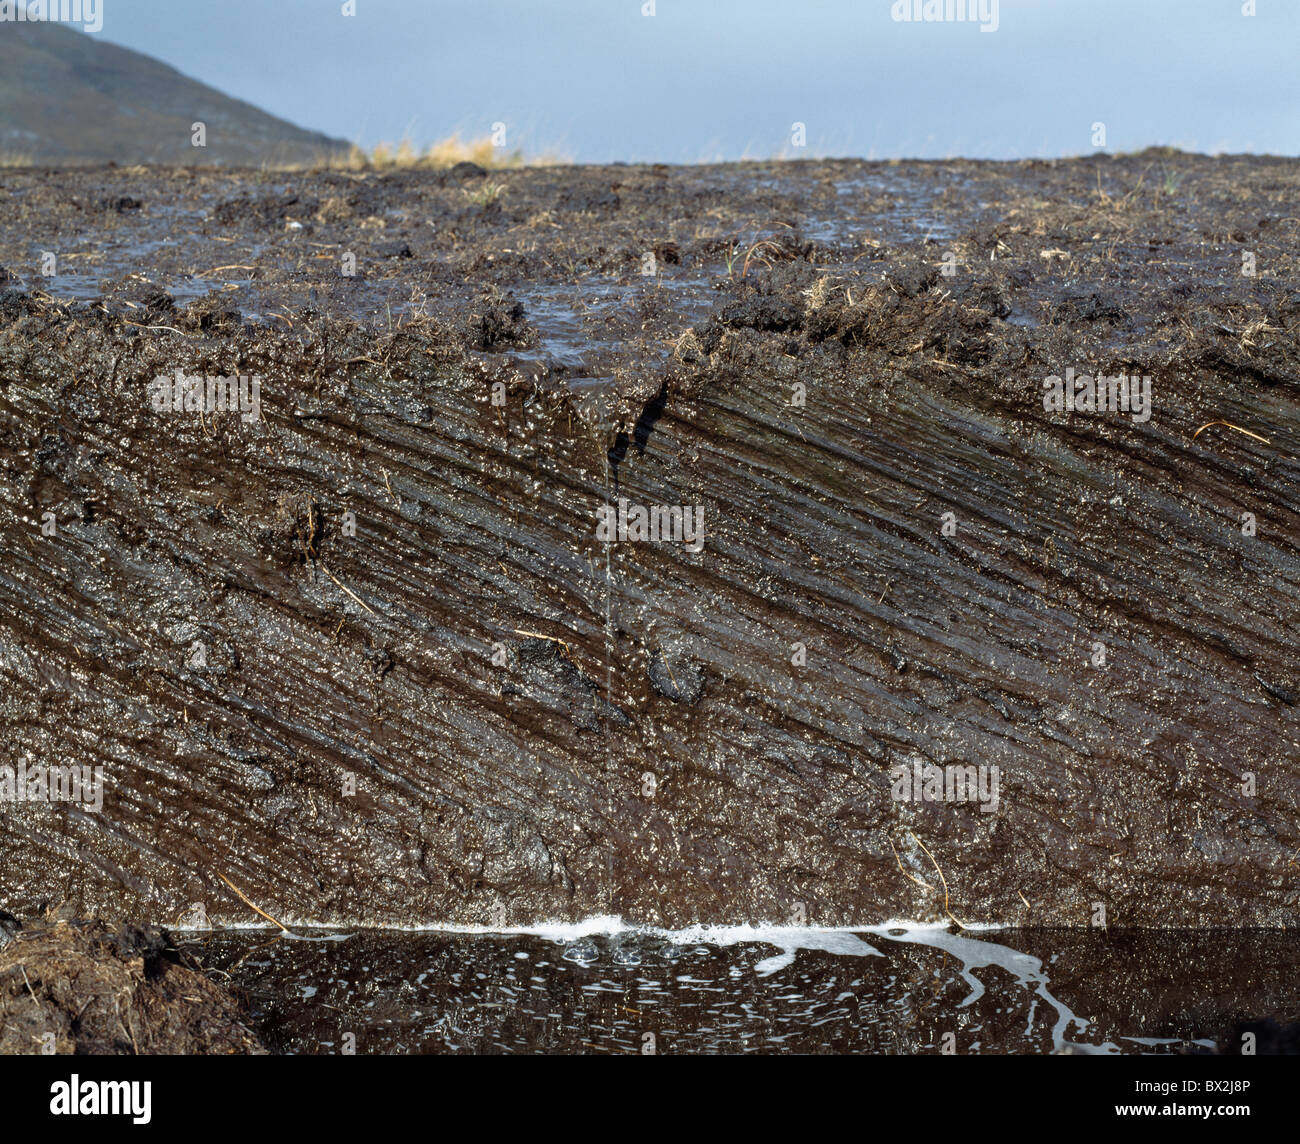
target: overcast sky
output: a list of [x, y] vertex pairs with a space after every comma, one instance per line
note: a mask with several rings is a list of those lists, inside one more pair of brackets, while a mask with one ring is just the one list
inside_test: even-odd
[[[979, 23], [901, 23], [890, 16], [895, 0], [654, 0], [654, 16], [642, 15], [644, 0], [355, 0], [356, 16], [342, 15], [342, 0], [104, 0], [104, 38], [158, 57], [189, 75], [291, 121], [366, 145], [408, 137], [420, 145], [448, 135], [481, 136], [505, 122], [507, 147], [531, 153], [557, 152], [577, 161], [694, 161], [785, 153], [897, 157], [1017, 157], [1077, 154], [1092, 150], [1093, 123], [1105, 123], [1108, 151], [1166, 144], [1197, 150], [1300, 154], [1300, 0], [1256, 0], [1257, 15], [1243, 15], [1243, 0], [998, 0], [996, 31], [983, 32]], [[806, 150], [792, 148], [794, 123], [806, 124]]]

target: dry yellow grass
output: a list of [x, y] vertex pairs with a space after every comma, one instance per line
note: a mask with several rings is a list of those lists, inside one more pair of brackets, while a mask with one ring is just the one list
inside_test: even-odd
[[489, 169], [514, 168], [541, 163], [558, 161], [553, 158], [526, 161], [520, 151], [507, 152], [495, 146], [489, 137], [463, 141], [457, 134], [434, 143], [422, 152], [407, 139], [396, 145], [385, 143], [378, 144], [368, 155], [359, 148], [354, 148], [347, 166], [363, 169], [445, 169], [461, 162], [472, 162]]
[[488, 169], [504, 169], [565, 163], [566, 159], [555, 154], [527, 158], [519, 151], [507, 152], [495, 146], [490, 137], [466, 141], [454, 135], [431, 145], [422, 151], [407, 138], [397, 144], [379, 143], [369, 151], [354, 145], [347, 155], [322, 154], [317, 162], [306, 164], [266, 164], [267, 169], [284, 170], [330, 169], [360, 172], [401, 170], [440, 170], [449, 168], [460, 162], [472, 162]]

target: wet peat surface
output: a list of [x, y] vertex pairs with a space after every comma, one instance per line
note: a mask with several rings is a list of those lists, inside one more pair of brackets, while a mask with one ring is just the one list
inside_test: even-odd
[[[215, 926], [250, 922], [254, 904], [288, 926], [519, 926], [613, 914], [650, 927], [782, 921], [843, 927], [900, 918], [1014, 926], [1295, 927], [1299, 838], [1300, 415], [1300, 165], [1292, 160], [1147, 154], [1056, 162], [799, 163], [376, 174], [107, 170], [0, 171], [0, 763], [102, 772], [101, 797], [0, 800], [0, 905], [23, 918], [61, 901], [77, 912], [169, 925], [198, 910]], [[799, 1003], [865, 1007], [856, 978], [877, 980], [885, 961], [810, 953]], [[465, 938], [414, 938], [391, 983], [438, 963], [507, 967], [517, 951]], [[1052, 407], [1051, 377], [1150, 377], [1129, 408]], [[158, 405], [155, 379], [249, 378], [239, 411]], [[601, 536], [609, 508], [684, 510], [675, 539]], [[371, 938], [329, 946], [279, 944], [323, 996], [324, 957], [365, 958]], [[767, 954], [735, 948], [696, 959], [695, 977], [725, 983]], [[590, 992], [610, 970], [562, 965], [553, 983], [570, 1007]], [[984, 799], [960, 799], [926, 768], [983, 767]], [[1141, 1033], [1086, 995], [1073, 1002], [1113, 1038]], [[776, 975], [753, 980], [756, 1012], [781, 1013]], [[886, 1017], [835, 1035], [888, 1038]], [[934, 987], [960, 1002], [961, 979], [939, 974]], [[700, 1036], [683, 1016], [664, 1036]]]
[[602, 1054], [830, 1053], [989, 1055], [1018, 1054], [1196, 1054], [1238, 1052], [1243, 1032], [1254, 1032], [1258, 1054], [1300, 1050], [1284, 1021], [1300, 1015], [1300, 948], [1291, 936], [1273, 931], [996, 931], [961, 935], [932, 928], [878, 927], [868, 931], [709, 929], [671, 933], [620, 929], [597, 921], [584, 926], [510, 934], [361, 932], [278, 935], [231, 931], [186, 939], [180, 947], [212, 977], [246, 998], [260, 1034], [273, 1051], [298, 1054], [527, 1053]]

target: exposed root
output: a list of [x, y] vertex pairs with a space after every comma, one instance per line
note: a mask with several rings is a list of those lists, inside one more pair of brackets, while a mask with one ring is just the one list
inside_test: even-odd
[[926, 854], [934, 865], [943, 885], [944, 893], [944, 912], [959, 928], [964, 930], [969, 928], [952, 914], [949, 908], [949, 893], [945, 877], [937, 862], [931, 853], [914, 833], [908, 830], [914, 840]]
[[270, 921], [285, 933], [290, 932], [286, 926], [256, 905], [245, 895], [227, 878], [218, 872], [217, 876], [248, 906], [258, 914]]
[[1235, 430], [1247, 436], [1264, 443], [1271, 445], [1271, 440], [1254, 433], [1239, 426], [1223, 420], [1217, 420], [1207, 423], [1195, 431], [1193, 435], [1193, 440], [1197, 437], [1206, 429], [1216, 425], [1221, 425]]

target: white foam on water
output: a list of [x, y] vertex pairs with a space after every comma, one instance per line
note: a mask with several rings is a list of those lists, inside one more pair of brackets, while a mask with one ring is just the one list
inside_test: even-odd
[[[959, 1004], [959, 1008], [972, 1004], [984, 994], [986, 988], [974, 975], [973, 970], [994, 966], [1009, 972], [1022, 987], [1029, 989], [1056, 1011], [1056, 1020], [1051, 1033], [1055, 1051], [1069, 1050], [1082, 1053], [1118, 1053], [1120, 1048], [1109, 1041], [1096, 1046], [1066, 1040], [1072, 1025], [1077, 1025], [1080, 1033], [1088, 1028], [1091, 1022], [1077, 1016], [1048, 990], [1049, 980], [1042, 962], [1038, 959], [995, 942], [966, 938], [945, 928], [925, 928], [902, 926], [889, 933], [890, 927], [870, 927], [869, 931], [896, 942], [917, 944], [940, 949], [956, 958], [959, 963], [958, 971], [971, 989], [970, 994]], [[1027, 1035], [1032, 1027], [1034, 1009], [1031, 1005]]]
[[754, 970], [760, 976], [768, 976], [792, 965], [799, 950], [815, 950], [847, 956], [884, 956], [850, 930], [834, 928], [760, 925], [727, 926], [699, 925], [676, 931], [653, 929], [646, 931], [679, 945], [706, 945], [726, 947], [742, 944], [765, 944], [777, 946], [781, 953], [755, 963]]
[[557, 942], [568, 942], [596, 936], [611, 937], [626, 932], [638, 932], [639, 928], [628, 924], [620, 917], [615, 915], [598, 915], [576, 922], [546, 922], [535, 925], [508, 927], [449, 924], [424, 927], [404, 927], [420, 932], [439, 932], [484, 935], [517, 936], [529, 936]]

